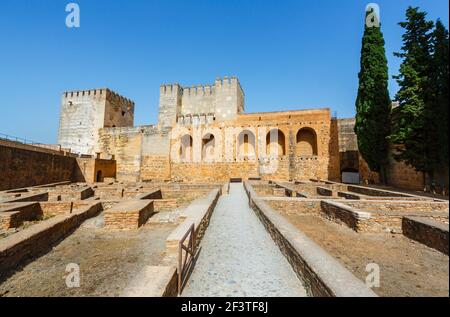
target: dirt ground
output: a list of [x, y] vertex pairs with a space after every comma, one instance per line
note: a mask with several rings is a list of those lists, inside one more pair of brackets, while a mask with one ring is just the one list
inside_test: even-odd
[[377, 263], [380, 268], [380, 288], [372, 288], [378, 295], [390, 297], [449, 296], [449, 257], [435, 250], [407, 238], [402, 235], [356, 233], [350, 229], [317, 216], [311, 215], [290, 215], [282, 214], [287, 218], [299, 229], [338, 260], [357, 277], [364, 281], [368, 273], [364, 271], [368, 263]]
[[[0, 296], [119, 296], [135, 275], [146, 265], [158, 265], [163, 258], [166, 238], [174, 228], [176, 224], [147, 224], [138, 230], [124, 231], [107, 231], [103, 229], [96, 228], [92, 220], [86, 222], [72, 234], [57, 245], [48, 253], [25, 266], [0, 284]], [[66, 266], [69, 262], [80, 265], [80, 288], [67, 288], [66, 283]]]

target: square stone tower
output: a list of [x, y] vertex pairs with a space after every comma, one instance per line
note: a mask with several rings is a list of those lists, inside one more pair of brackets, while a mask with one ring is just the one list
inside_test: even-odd
[[214, 122], [226, 121], [235, 119], [238, 114], [244, 113], [244, 93], [238, 80], [235, 76], [231, 78], [226, 77], [216, 79], [214, 85], [201, 85], [189, 87], [182, 87], [178, 84], [161, 85], [160, 90], [160, 97], [158, 126], [162, 129], [173, 127], [177, 122], [190, 123], [195, 123], [204, 117], [213, 118]]
[[68, 148], [74, 153], [93, 155], [98, 151], [98, 132], [100, 128], [113, 127], [132, 127], [134, 123], [134, 102], [108, 89], [97, 89], [93, 90], [89, 90], [66, 92], [62, 94], [61, 105], [60, 120], [58, 136], [58, 143], [64, 148]]

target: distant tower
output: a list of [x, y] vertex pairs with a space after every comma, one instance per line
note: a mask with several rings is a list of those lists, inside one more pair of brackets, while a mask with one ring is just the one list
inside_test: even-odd
[[158, 121], [158, 126], [162, 129], [173, 127], [176, 123], [177, 117], [181, 110], [181, 101], [183, 90], [180, 85], [176, 84], [169, 84], [167, 85], [161, 85], [160, 88], [159, 114]]
[[237, 115], [244, 112], [244, 93], [236, 76], [231, 78], [226, 77], [216, 79], [214, 85], [201, 85], [189, 87], [182, 87], [177, 84], [162, 85], [160, 88], [160, 96], [158, 126], [162, 129], [173, 127], [177, 122], [179, 116], [189, 118], [186, 122], [193, 123], [197, 122], [195, 118], [212, 118], [217, 122], [231, 120], [235, 119]]
[[134, 122], [134, 102], [117, 94], [109, 89], [94, 89], [96, 90], [75, 91], [63, 93], [61, 103], [60, 122], [58, 136], [58, 143], [64, 148], [70, 149], [74, 153], [93, 155], [98, 149], [98, 143], [99, 137], [98, 132], [100, 128], [111, 127], [132, 127]]
[[215, 79], [215, 115], [217, 121], [224, 121], [231, 120], [235, 119], [237, 115], [244, 112], [244, 94], [240, 84], [236, 77], [229, 78], [224, 76], [224, 79]]

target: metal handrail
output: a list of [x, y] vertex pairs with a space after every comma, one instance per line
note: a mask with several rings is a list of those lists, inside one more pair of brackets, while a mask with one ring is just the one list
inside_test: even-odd
[[52, 145], [44, 144], [23, 138], [18, 137], [9, 135], [2, 133], [0, 133], [0, 139], [14, 142], [23, 144], [28, 145], [44, 148], [52, 150], [61, 151], [61, 145]]
[[[178, 273], [178, 294], [180, 295], [182, 291], [184, 283], [188, 275], [195, 257], [195, 227], [193, 223], [189, 229], [182, 238], [179, 242], [179, 250]], [[185, 240], [189, 237], [188, 242], [186, 247], [185, 245]], [[183, 253], [186, 255], [183, 258]]]

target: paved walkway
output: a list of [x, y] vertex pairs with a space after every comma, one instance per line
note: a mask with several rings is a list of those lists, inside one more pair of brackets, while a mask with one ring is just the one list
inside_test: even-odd
[[221, 196], [212, 216], [210, 224], [202, 241], [200, 254], [194, 270], [183, 292], [183, 296], [222, 296], [277, 297], [290, 296], [295, 297], [306, 296], [306, 291], [289, 264], [252, 210], [248, 207], [248, 200], [242, 183], [231, 183], [230, 188], [230, 194]]

